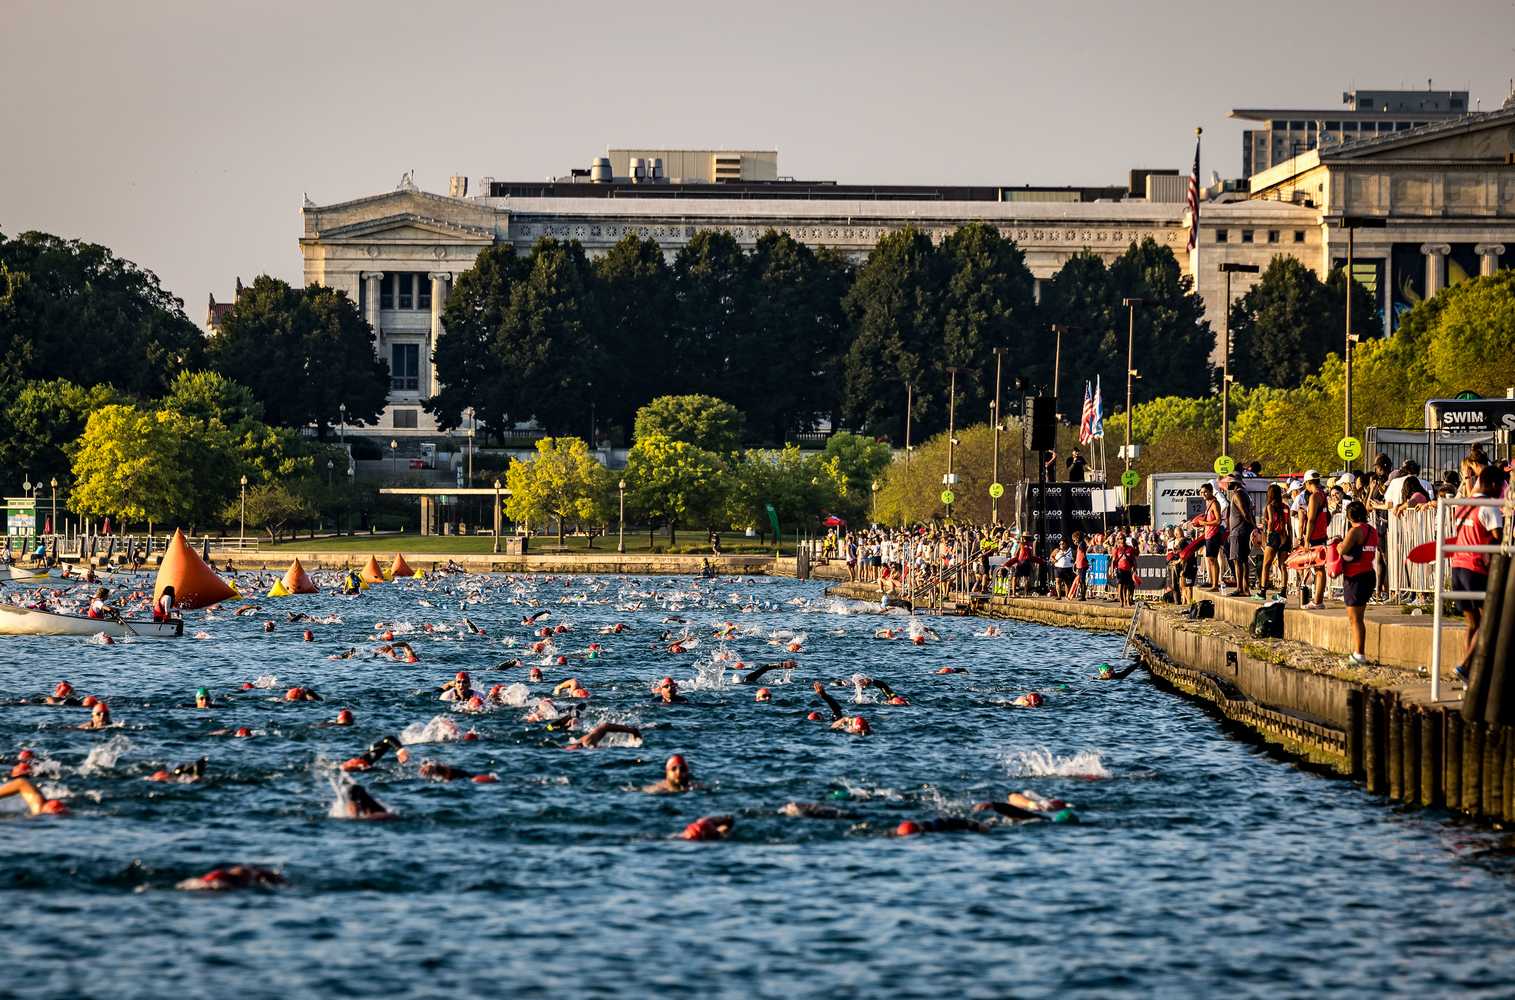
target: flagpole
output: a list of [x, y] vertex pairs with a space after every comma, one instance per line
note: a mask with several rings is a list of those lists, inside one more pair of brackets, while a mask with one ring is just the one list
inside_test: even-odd
[[1190, 237], [1190, 268], [1193, 281], [1193, 289], [1196, 294], [1202, 294], [1200, 290], [1200, 244], [1198, 223], [1199, 217], [1201, 146], [1202, 127], [1195, 127], [1196, 144], [1195, 157], [1189, 197], [1191, 218]]

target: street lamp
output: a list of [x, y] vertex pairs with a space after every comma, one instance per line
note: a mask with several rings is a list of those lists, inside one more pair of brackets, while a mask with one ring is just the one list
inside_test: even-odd
[[[994, 351], [996, 362], [995, 389], [994, 398], [990, 404], [990, 415], [993, 428], [993, 447], [991, 484], [995, 486], [999, 485], [999, 441], [1001, 417], [1000, 408], [1000, 399], [1002, 364], [1004, 348], [995, 346]], [[998, 525], [997, 504], [998, 498], [991, 494], [991, 522]]]
[[[1122, 299], [1122, 304], [1128, 308], [1128, 356], [1125, 405], [1126, 413], [1125, 446], [1123, 450], [1125, 470], [1129, 471], [1131, 463], [1133, 379], [1140, 377], [1134, 366], [1134, 323], [1135, 309], [1143, 303], [1143, 299], [1136, 297], [1128, 297]], [[1127, 506], [1129, 510], [1129, 497]]]
[[398, 481], [397, 462], [397, 453], [398, 443], [396, 439], [392, 439], [390, 443], [390, 447], [392, 458], [392, 479]]
[[56, 477], [52, 477], [50, 481], [51, 491], [51, 519], [52, 533], [55, 537], [58, 533], [57, 502], [57, 493], [58, 481]]
[[[1343, 215], [1341, 221], [1347, 235], [1347, 251], [1344, 269], [1345, 308], [1344, 379], [1344, 437], [1352, 437], [1352, 345], [1360, 338], [1353, 332], [1352, 295], [1355, 278], [1353, 268], [1355, 253], [1354, 233], [1357, 228], [1387, 228], [1387, 219]], [[1351, 468], [1352, 462], [1346, 462], [1347, 467]]]
[[880, 488], [879, 482], [875, 480], [871, 482], [872, 502], [872, 521], [875, 525], [878, 523], [877, 512], [877, 499]]
[[501, 481], [497, 478], [493, 481], [494, 497], [494, 514], [493, 518], [494, 526], [493, 553], [498, 554], [500, 550], [501, 515], [500, 502]]
[[625, 500], [626, 482], [623, 478], [618, 481], [619, 506], [618, 553], [625, 554], [624, 530], [625, 522]]
[[1226, 275], [1225, 310], [1223, 326], [1224, 334], [1222, 390], [1222, 418], [1220, 455], [1229, 455], [1229, 390], [1233, 379], [1229, 370], [1231, 355], [1231, 345], [1229, 323], [1231, 308], [1231, 276], [1235, 273], [1258, 273], [1260, 269], [1259, 265], [1227, 262], [1219, 264], [1219, 271]]
[[326, 466], [328, 473], [328, 487], [333, 486], [333, 479], [334, 461], [329, 458], [326, 464]]
[[239, 551], [245, 548], [245, 508], [246, 488], [249, 480], [245, 474], [240, 477], [240, 497], [239, 544]]
[[1063, 333], [1075, 332], [1080, 327], [1064, 324], [1052, 324], [1051, 328], [1055, 335], [1054, 370], [1052, 388], [1053, 407], [1054, 417], [1059, 413], [1060, 358]]
[[467, 485], [471, 488], [473, 477], [473, 458], [475, 445], [476, 427], [476, 416], [474, 407], [470, 406], [463, 411], [469, 420], [468, 437], [467, 474]]
[[[943, 480], [945, 488], [950, 491], [955, 483], [955, 478], [953, 470], [956, 440], [955, 435], [955, 389], [956, 377], [959, 369], [955, 366], [946, 368], [950, 377], [949, 400], [949, 414], [947, 472]], [[946, 514], [950, 519], [952, 512], [952, 506], [949, 502], [946, 506]]]

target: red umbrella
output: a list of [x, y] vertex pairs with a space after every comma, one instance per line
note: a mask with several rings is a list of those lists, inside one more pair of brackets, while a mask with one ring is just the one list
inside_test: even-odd
[[102, 534], [107, 535], [111, 535], [111, 521], [108, 516], [104, 518]]
[[823, 522], [824, 526], [833, 527], [843, 526], [847, 523], [842, 519], [835, 515], [829, 515]]
[[50, 535], [53, 533], [51, 516], [49, 516], [45, 521], [43, 535]]

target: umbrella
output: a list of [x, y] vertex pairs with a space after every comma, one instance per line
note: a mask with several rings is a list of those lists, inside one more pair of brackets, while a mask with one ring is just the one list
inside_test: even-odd
[[846, 521], [835, 515], [829, 515], [823, 522], [824, 526], [831, 527], [845, 526]]
[[104, 518], [102, 534], [109, 536], [111, 533], [111, 521], [109, 516]]

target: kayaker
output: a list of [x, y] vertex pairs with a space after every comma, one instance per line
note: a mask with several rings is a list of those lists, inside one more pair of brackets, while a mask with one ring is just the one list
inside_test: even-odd
[[153, 621], [161, 623], [171, 621], [173, 618], [176, 606], [176, 599], [175, 588], [171, 585], [167, 585], [154, 603], [152, 615]]

